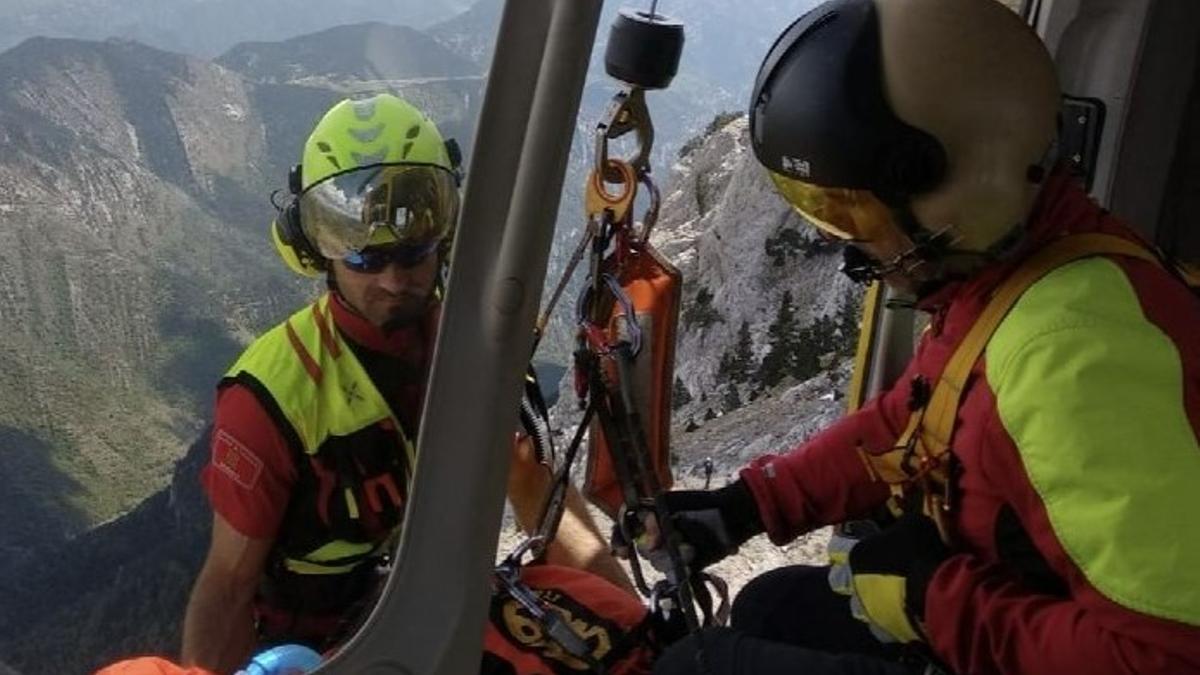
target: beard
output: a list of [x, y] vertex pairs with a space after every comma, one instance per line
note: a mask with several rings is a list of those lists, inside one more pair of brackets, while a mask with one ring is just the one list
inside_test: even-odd
[[433, 293], [431, 292], [422, 296], [417, 294], [404, 294], [398, 303], [392, 306], [380, 324], [380, 328], [386, 333], [401, 329], [408, 328], [422, 321], [427, 313]]

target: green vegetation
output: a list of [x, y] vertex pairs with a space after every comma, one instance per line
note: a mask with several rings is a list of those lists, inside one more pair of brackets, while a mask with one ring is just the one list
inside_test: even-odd
[[685, 328], [704, 328], [725, 320], [712, 305], [713, 295], [706, 287], [701, 287], [696, 293], [693, 302], [686, 305], [683, 310], [681, 319]]
[[715, 133], [734, 120], [744, 115], [743, 111], [725, 111], [717, 114], [709, 123], [703, 132], [685, 142], [680, 148], [677, 156], [682, 159], [701, 147], [705, 141]]
[[[764, 390], [777, 386], [788, 378], [798, 382], [810, 379], [829, 366], [828, 357], [838, 359], [852, 356], [856, 346], [862, 298], [854, 288], [848, 292], [840, 309], [834, 316], [820, 316], [807, 325], [801, 325], [791, 291], [784, 291], [774, 318], [768, 328], [768, 351], [761, 361], [755, 359], [749, 322], [742, 322], [733, 345], [721, 355], [715, 377], [720, 384], [720, 410], [729, 412], [757, 399]], [[714, 414], [710, 408], [704, 418], [709, 420]], [[677, 391], [683, 383], [676, 383]]]
[[794, 302], [789, 291], [783, 294], [776, 316], [768, 330], [769, 350], [753, 376], [758, 387], [767, 388], [775, 386], [788, 376], [797, 381], [805, 381], [821, 371], [821, 357], [829, 353], [839, 358], [853, 355], [856, 344], [861, 300], [858, 293], [852, 290], [847, 295], [840, 311], [834, 316], [820, 316], [807, 326], [801, 326], [796, 315]]
[[677, 374], [673, 383], [672, 394], [672, 410], [677, 410], [694, 400], [686, 386]]

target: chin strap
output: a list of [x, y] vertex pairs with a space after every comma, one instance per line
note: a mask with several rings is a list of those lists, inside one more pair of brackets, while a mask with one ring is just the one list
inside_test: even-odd
[[[948, 225], [934, 232], [921, 226], [908, 204], [891, 207], [895, 220], [912, 243], [911, 247], [888, 261], [878, 261], [851, 243], [845, 247], [840, 271], [855, 282], [866, 285], [890, 275], [900, 274], [929, 287], [939, 287], [948, 281], [988, 264], [1002, 260], [1017, 251], [1024, 240], [1026, 229], [1023, 223], [1015, 225], [1001, 238], [983, 251], [973, 251], [955, 248], [960, 239], [952, 225]], [[950, 269], [949, 261], [955, 259], [972, 258], [978, 262], [959, 270]], [[918, 271], [923, 267], [928, 270], [924, 280], [919, 278]]]
[[[839, 270], [856, 283], [867, 284], [881, 280], [885, 277], [896, 274], [915, 278], [919, 269], [926, 266], [935, 265], [944, 260], [950, 255], [968, 253], [956, 251], [951, 248], [956, 239], [949, 227], [937, 233], [918, 232], [917, 236], [909, 238], [915, 241], [911, 247], [886, 262], [877, 261], [852, 243], [848, 244], [843, 251], [843, 262]], [[934, 278], [942, 274], [934, 274]]]

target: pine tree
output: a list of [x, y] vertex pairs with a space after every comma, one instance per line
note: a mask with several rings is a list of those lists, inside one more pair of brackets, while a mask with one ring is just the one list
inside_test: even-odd
[[722, 408], [724, 412], [730, 412], [739, 408], [743, 405], [736, 383], [730, 383], [725, 390], [722, 399]]
[[727, 350], [721, 355], [716, 373], [718, 382], [725, 382], [732, 381], [734, 376], [734, 365], [732, 356]]
[[790, 291], [785, 291], [782, 297], [780, 306], [775, 319], [768, 329], [768, 352], [759, 366], [754, 379], [765, 388], [773, 387], [794, 371], [794, 364], [801, 340], [800, 332]]
[[745, 383], [750, 381], [755, 371], [753, 348], [748, 321], [743, 321], [739, 329], [731, 361], [731, 378], [734, 382]]
[[678, 375], [676, 375], [672, 390], [672, 409], [677, 410], [694, 400], [686, 386]]
[[839, 309], [837, 316], [838, 329], [841, 334], [841, 343], [843, 347], [838, 353], [842, 356], [852, 356], [855, 352], [860, 331], [860, 325], [862, 310], [862, 294], [852, 289], [847, 295], [845, 301]]

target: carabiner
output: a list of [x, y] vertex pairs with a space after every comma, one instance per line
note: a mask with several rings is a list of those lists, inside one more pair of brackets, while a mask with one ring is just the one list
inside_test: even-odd
[[609, 177], [609, 163], [608, 142], [621, 137], [632, 131], [636, 133], [639, 147], [633, 157], [624, 160], [634, 167], [639, 175], [650, 170], [649, 162], [654, 140], [654, 127], [645, 100], [645, 91], [639, 87], [628, 86], [615, 94], [605, 115], [597, 126], [595, 134], [595, 159], [594, 170]]

